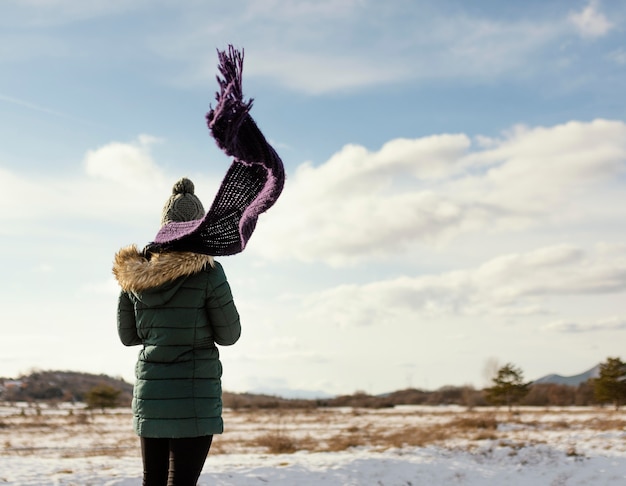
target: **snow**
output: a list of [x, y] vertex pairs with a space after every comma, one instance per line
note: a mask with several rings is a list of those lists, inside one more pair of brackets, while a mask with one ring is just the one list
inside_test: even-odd
[[[460, 407], [397, 407], [383, 410], [352, 409], [225, 411], [226, 433], [216, 437], [198, 485], [338, 485], [477, 485], [545, 485], [554, 486], [626, 484], [626, 413], [592, 408], [524, 409], [511, 414], [504, 410], [483, 409], [468, 411]], [[140, 485], [142, 470], [138, 441], [131, 429], [129, 412], [123, 409], [109, 411], [105, 414], [88, 412], [79, 406], [51, 408], [7, 404], [0, 407], [0, 485]], [[293, 453], [270, 453], [267, 440], [277, 437], [287, 438], [298, 446]], [[348, 437], [357, 445], [340, 447], [341, 437]], [[417, 438], [417, 432], [423, 430], [427, 436]], [[412, 442], [412, 438], [424, 442], [420, 446]], [[408, 443], [398, 445], [399, 437]]]

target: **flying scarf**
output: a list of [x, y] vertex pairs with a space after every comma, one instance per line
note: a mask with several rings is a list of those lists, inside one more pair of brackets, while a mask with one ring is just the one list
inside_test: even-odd
[[283, 163], [277, 153], [269, 144], [249, 114], [253, 100], [244, 101], [242, 88], [243, 54], [230, 45], [227, 51], [218, 51], [220, 77], [216, 76], [221, 90], [216, 93], [217, 104], [206, 115], [208, 127], [219, 148], [234, 159], [224, 178], [212, 204], [203, 219], [186, 222], [171, 222], [160, 229], [155, 238], [145, 249], [150, 252], [175, 251], [186, 251], [216, 256], [232, 255], [243, 251], [256, 226], [258, 216], [269, 209], [277, 200], [283, 189], [285, 178]]

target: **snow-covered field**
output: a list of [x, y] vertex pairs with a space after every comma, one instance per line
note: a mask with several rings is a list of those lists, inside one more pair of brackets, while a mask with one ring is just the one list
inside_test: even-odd
[[[469, 411], [460, 407], [429, 407], [407, 406], [377, 410], [344, 408], [338, 409], [225, 411], [226, 433], [216, 438], [199, 481], [200, 485], [429, 485], [551, 485], [626, 485], [626, 413], [594, 408], [520, 409], [511, 414], [504, 410], [481, 408]], [[130, 415], [127, 409], [91, 413], [80, 406], [39, 407], [22, 404], [0, 404], [0, 484], [23, 485], [141, 485], [141, 462], [137, 439], [132, 432]]]

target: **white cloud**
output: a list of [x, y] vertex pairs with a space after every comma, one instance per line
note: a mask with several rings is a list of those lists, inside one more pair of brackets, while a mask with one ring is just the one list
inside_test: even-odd
[[[435, 22], [425, 26], [425, 32], [415, 35], [416, 47], [427, 48], [417, 59], [423, 61], [421, 72], [413, 72], [415, 79], [446, 78], [470, 78], [491, 81], [497, 78], [513, 74], [516, 78], [532, 76], [535, 69], [541, 69], [544, 50], [563, 36], [565, 31], [559, 19], [529, 21], [525, 20], [513, 21], [488, 18], [458, 16], [436, 18]], [[430, 44], [430, 39], [436, 39], [434, 45]]]
[[626, 65], [626, 49], [622, 48], [620, 48], [610, 52], [607, 56], [608, 59], [613, 62], [619, 65]]
[[456, 186], [474, 191], [479, 200], [519, 214], [540, 218], [551, 213], [557, 218], [556, 207], [562, 212], [571, 204], [576, 205], [575, 198], [580, 197], [600, 182], [608, 180], [620, 174], [626, 166], [626, 143], [623, 138], [626, 133], [626, 124], [620, 121], [596, 120], [590, 123], [572, 122], [552, 127], [540, 127], [532, 129], [518, 128], [496, 147], [472, 154], [467, 158], [471, 165], [482, 165], [490, 167], [485, 174], [467, 179]]
[[296, 2], [289, 0], [266, 0], [262, 3], [252, 1], [248, 3], [245, 13], [246, 17], [252, 20], [257, 20], [261, 17], [266, 19], [279, 18], [289, 21], [293, 21], [299, 19], [308, 19], [312, 17], [330, 19], [347, 16], [354, 13], [355, 9], [363, 4], [362, 0], [303, 0]]
[[48, 263], [40, 263], [39, 265], [34, 268], [33, 269], [34, 272], [39, 273], [45, 274], [46, 273], [50, 273], [54, 271], [54, 266]]
[[599, 11], [599, 1], [593, 0], [582, 10], [583, 11], [571, 13], [568, 18], [570, 22], [574, 25], [580, 35], [589, 38], [601, 37], [605, 35], [613, 28], [613, 24], [608, 20], [604, 14]]
[[[20, 201], [19, 211], [6, 211], [0, 214], [0, 220], [13, 221], [4, 231], [19, 232], [20, 228], [31, 227], [28, 222], [37, 221], [58, 226], [61, 220], [66, 226], [82, 220], [105, 221], [126, 225], [131, 221], [137, 221], [136, 226], [157, 227], [163, 202], [171, 193], [171, 186], [181, 175], [167, 175], [153, 158], [150, 149], [159, 139], [148, 135], [140, 135], [135, 142], [127, 143], [114, 141], [92, 150], [87, 151], [81, 165], [76, 163], [78, 169], [65, 173], [44, 173], [32, 175], [0, 167], [0, 203], [8, 207], [15, 207], [15, 201]], [[198, 195], [210, 204], [211, 199], [206, 199], [201, 193], [203, 188], [215, 188], [217, 183], [206, 176], [189, 174], [195, 182]]]
[[150, 154], [150, 146], [159, 141], [158, 138], [147, 135], [140, 135], [135, 143], [112, 142], [96, 149], [88, 151], [84, 159], [85, 172], [88, 176], [111, 181], [127, 186], [134, 187], [147, 185], [162, 184], [164, 178], [161, 171], [154, 162]]
[[94, 0], [87, 2], [76, 0], [9, 0], [5, 3], [12, 4], [16, 7], [12, 12], [15, 18], [25, 19], [27, 23], [35, 25], [59, 25], [88, 20], [104, 16], [114, 15], [131, 11], [148, 6], [154, 7], [155, 2], [163, 3], [163, 0]]
[[[505, 76], [525, 77], [544, 72], [554, 64], [546, 65], [544, 51], [567, 35], [570, 30], [566, 18], [557, 18], [513, 20], [469, 14], [461, 10], [441, 12], [434, 4], [400, 5], [361, 0], [348, 2], [329, 1], [316, 3], [310, 2], [239, 2], [216, 13], [215, 8], [202, 4], [193, 4], [182, 14], [184, 21], [175, 17], [169, 29], [152, 38], [151, 44], [155, 54], [173, 60], [182, 68], [175, 71], [175, 82], [185, 85], [205, 84], [214, 78], [215, 55], [207, 46], [223, 46], [226, 38], [247, 49], [246, 71], [248, 76], [259, 76], [292, 90], [317, 95], [332, 92], [398, 83], [455, 78], [490, 81]], [[238, 32], [234, 39], [230, 32]]]
[[[347, 145], [322, 165], [303, 164], [289, 177], [283, 194], [274, 208], [264, 215], [249, 248], [269, 259], [296, 259], [309, 262], [319, 261], [338, 266], [358, 263], [374, 257], [396, 257], [423, 246], [442, 247], [461, 235], [481, 231], [495, 233], [545, 227], [551, 224], [592, 224], [600, 213], [605, 221], [621, 221], [626, 203], [619, 181], [626, 165], [626, 124], [618, 121], [597, 120], [589, 123], [572, 122], [552, 127], [517, 127], [504, 135], [474, 148], [465, 134], [445, 134], [415, 139], [395, 139], [373, 152], [359, 145]], [[21, 206], [20, 213], [4, 212], [0, 218], [22, 222], [47, 217], [102, 219], [118, 221], [150, 214], [157, 223], [157, 214], [175, 178], [165, 174], [152, 157], [151, 151], [157, 139], [143, 134], [131, 143], [112, 142], [87, 152], [83, 161], [84, 173], [27, 176], [0, 167], [0, 202], [9, 208], [26, 193], [31, 195]], [[196, 182], [197, 187], [216, 187], [199, 176]]]
[[626, 318], [622, 317], [612, 317], [605, 319], [583, 323], [579, 322], [562, 320], [555, 321], [550, 323], [545, 326], [545, 330], [550, 331], [564, 333], [577, 333], [598, 332], [607, 331], [611, 332], [616, 331], [622, 331], [626, 330]]
[[331, 55], [327, 52], [285, 51], [279, 53], [273, 52], [269, 49], [255, 57], [250, 57], [246, 64], [246, 70], [247, 74], [271, 79], [289, 89], [317, 95], [335, 91], [386, 84], [411, 77], [409, 66], [382, 66], [368, 59], [348, 53]]
[[[51, 208], [45, 204], [47, 188], [39, 184], [31, 177], [22, 176], [14, 172], [0, 166], [0, 205], [5, 208], [19, 208], [19, 211], [2, 211], [0, 214], [0, 220], [7, 221], [17, 221], [33, 215], [41, 215], [46, 213]], [[21, 201], [20, 206], [16, 205], [16, 201]], [[23, 197], [26, 193], [30, 196], [27, 198]], [[5, 227], [5, 231], [9, 229]]]
[[388, 142], [376, 153], [359, 146], [347, 145], [322, 165], [302, 164], [288, 180], [284, 193], [277, 204], [264, 218], [250, 247], [269, 258], [293, 258], [305, 261], [323, 261], [332, 265], [346, 265], [376, 257], [394, 256], [423, 245], [441, 245], [465, 233], [514, 231], [556, 223], [583, 224], [590, 222], [600, 213], [606, 218], [623, 217], [624, 193], [616, 182], [626, 167], [626, 124], [619, 121], [597, 120], [589, 123], [572, 122], [552, 127], [525, 128], [517, 127], [499, 140], [493, 140], [473, 150], [466, 135], [442, 135], [411, 140], [399, 139]]
[[[122, 33], [119, 41], [125, 45], [148, 46], [156, 56], [173, 61], [177, 68], [165, 70], [171, 81], [185, 85], [205, 84], [213, 81], [215, 74], [215, 51], [210, 46], [224, 47], [227, 41], [246, 47], [250, 55], [246, 62], [246, 75], [263, 77], [289, 89], [310, 94], [317, 94], [397, 83], [453, 78], [492, 81], [501, 77], [530, 77], [544, 73], [555, 65], [550, 50], [570, 33], [572, 24], [585, 36], [600, 36], [613, 26], [592, 2], [584, 11], [567, 16], [512, 20], [504, 17], [471, 14], [462, 9], [441, 11], [434, 2], [397, 5], [391, 1], [383, 5], [372, 0], [331, 0], [320, 2], [275, 0], [260, 2], [237, 0], [218, 5], [211, 2], [160, 0], [105, 1], [79, 2], [75, 0], [25, 0], [15, 3], [20, 6], [17, 17], [22, 23], [40, 25], [57, 25], [123, 15], [132, 20], [140, 19], [146, 9], [163, 9], [169, 21], [152, 36], [142, 29]], [[51, 55], [50, 42], [58, 42], [57, 37], [49, 36], [42, 42], [35, 32], [7, 44], [18, 46], [0, 54], [0, 58], [15, 59]], [[67, 56], [85, 55], [70, 42], [54, 46], [54, 52]], [[131, 51], [124, 55], [144, 54], [144, 50]]]
[[[338, 326], [381, 325], [414, 320], [418, 317], [430, 319], [443, 316], [529, 316], [553, 313], [547, 299], [568, 296], [591, 296], [626, 292], [626, 247], [599, 245], [590, 251], [568, 245], [558, 245], [529, 252], [504, 255], [494, 258], [475, 268], [414, 277], [407, 276], [360, 285], [343, 285], [310, 295], [305, 300], [303, 316], [317, 322], [330, 322]], [[604, 327], [616, 324], [604, 323]], [[617, 327], [621, 328], [623, 321]]]

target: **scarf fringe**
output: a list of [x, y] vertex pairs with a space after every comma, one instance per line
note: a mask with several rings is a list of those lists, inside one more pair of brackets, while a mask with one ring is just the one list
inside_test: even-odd
[[222, 76], [216, 76], [220, 89], [216, 94], [217, 105], [213, 110], [212, 106], [206, 116], [208, 126], [217, 144], [227, 155], [237, 157], [237, 141], [239, 132], [242, 125], [249, 116], [249, 112], [253, 104], [253, 99], [243, 101], [242, 79], [243, 71], [244, 49], [240, 53], [230, 44], [227, 51], [218, 51], [219, 64], [218, 68]]

